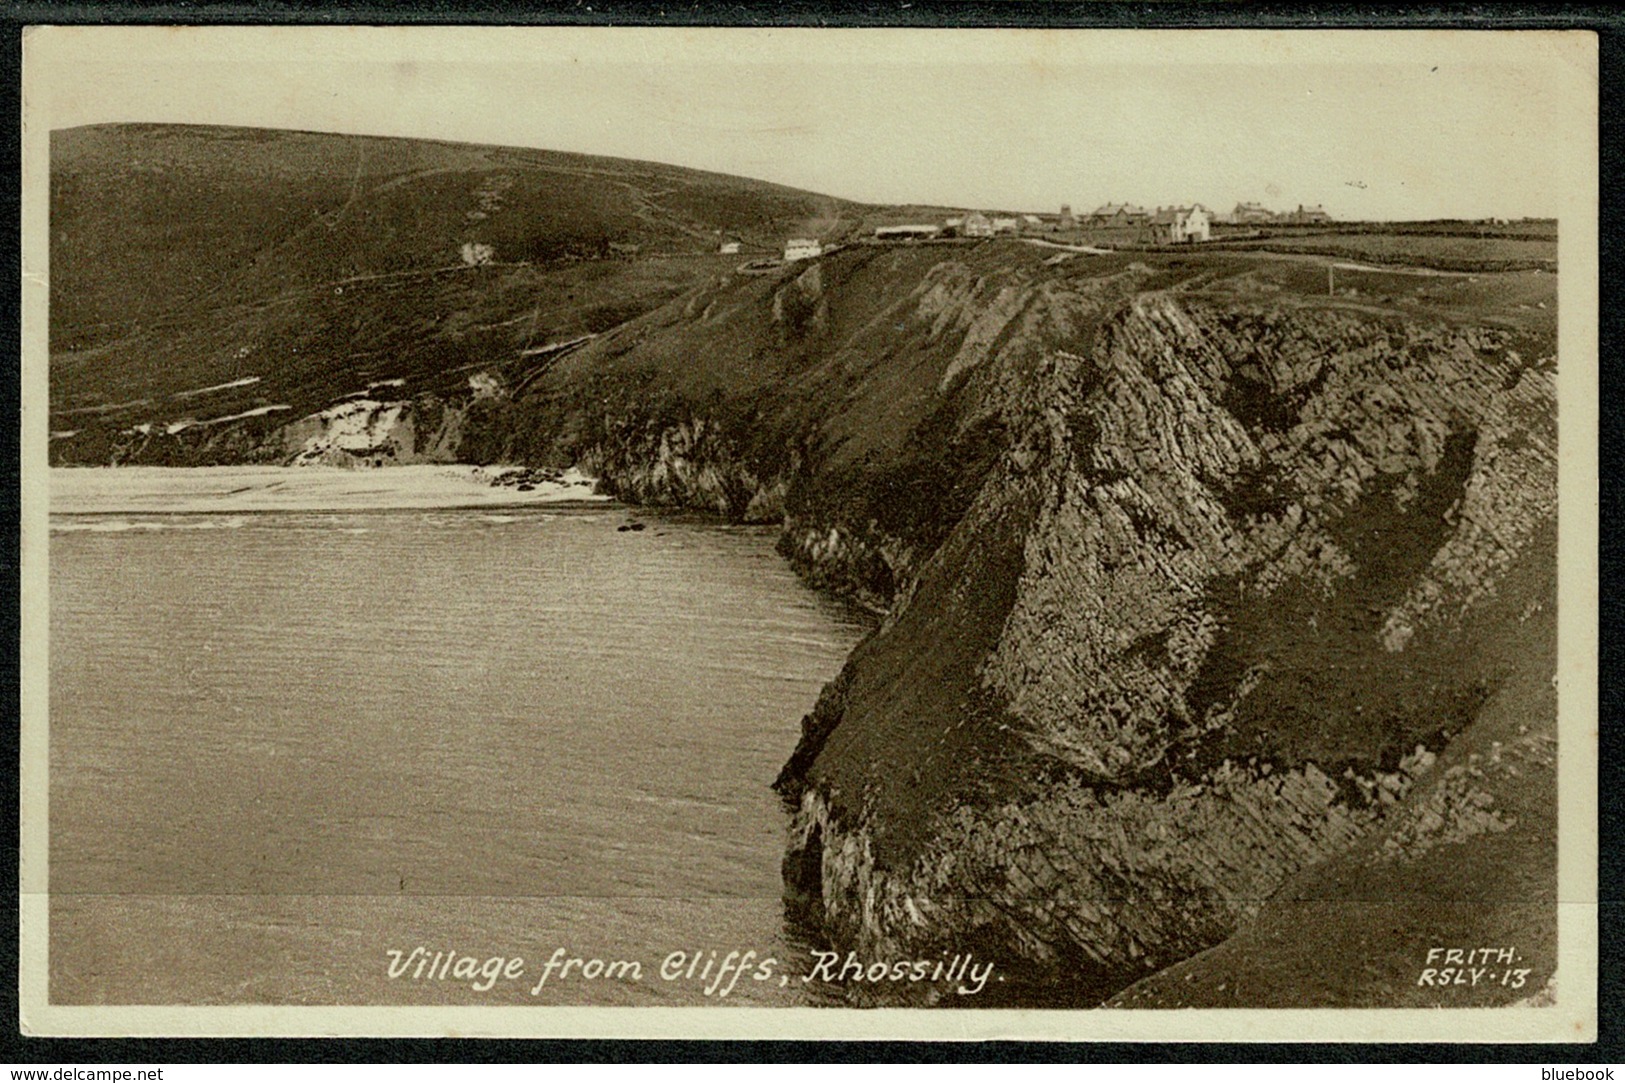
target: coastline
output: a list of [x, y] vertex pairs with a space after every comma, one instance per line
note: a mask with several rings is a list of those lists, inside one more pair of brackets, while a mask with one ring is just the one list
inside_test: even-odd
[[50, 511], [51, 515], [243, 513], [284, 511], [305, 512], [479, 508], [614, 502], [610, 497], [597, 493], [595, 480], [573, 469], [563, 473], [558, 481], [537, 482], [528, 490], [495, 482], [514, 468], [445, 464], [419, 464], [364, 470], [326, 467], [240, 466], [178, 467], [53, 467], [50, 471]]

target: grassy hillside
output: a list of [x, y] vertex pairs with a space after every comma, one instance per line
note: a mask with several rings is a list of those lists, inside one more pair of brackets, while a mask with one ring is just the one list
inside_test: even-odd
[[[857, 213], [841, 201], [761, 182], [661, 165], [535, 150], [313, 133], [163, 125], [110, 125], [59, 131], [52, 134], [51, 245], [52, 429], [76, 434], [52, 445], [58, 460], [101, 462], [119, 432], [139, 423], [166, 424], [182, 416], [219, 417], [281, 405], [295, 416], [380, 380], [407, 379], [407, 393], [457, 385], [471, 364], [506, 365], [523, 349], [613, 327], [740, 261], [714, 255], [723, 236], [743, 241], [747, 253], [775, 251], [786, 236], [806, 231], [826, 236], [851, 228]], [[175, 396], [254, 377], [257, 381], [183, 400]]]

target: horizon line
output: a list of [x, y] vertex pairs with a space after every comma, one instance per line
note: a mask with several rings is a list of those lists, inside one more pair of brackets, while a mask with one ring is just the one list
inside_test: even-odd
[[[537, 152], [595, 158], [710, 174], [795, 191], [875, 210], [918, 208], [922, 210], [966, 211], [1057, 216], [1060, 210], [1015, 209], [984, 204], [901, 201], [886, 203], [868, 202], [795, 184], [704, 166], [584, 150], [517, 143], [483, 142], [436, 136], [252, 124], [231, 124], [169, 120], [115, 120], [98, 121], [48, 128], [48, 135], [99, 128], [177, 128], [257, 131], [342, 138], [392, 140], [460, 147]], [[1331, 218], [1332, 224], [1462, 222], [1559, 222], [1555, 215], [1522, 215]], [[1128, 205], [1153, 213], [1158, 210], [1199, 207], [1220, 214], [1220, 208], [1199, 200], [1181, 203], [1152, 205], [1126, 200], [1107, 199], [1094, 203], [1096, 207]], [[1298, 210], [1324, 209], [1324, 197], [1315, 203], [1298, 202], [1292, 207], [1271, 213], [1282, 215]], [[1236, 205], [1269, 206], [1259, 199], [1236, 199]], [[1051, 207], [1071, 207], [1075, 205], [1065, 201], [1052, 201]], [[1085, 210], [1072, 212], [1082, 218], [1091, 212]], [[1294, 225], [1304, 223], [1257, 223]]]

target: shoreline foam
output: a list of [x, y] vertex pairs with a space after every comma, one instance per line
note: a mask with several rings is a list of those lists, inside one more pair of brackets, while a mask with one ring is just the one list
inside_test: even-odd
[[54, 515], [238, 513], [276, 511], [342, 511], [475, 508], [612, 502], [594, 491], [594, 480], [571, 468], [556, 482], [538, 482], [528, 491], [494, 482], [513, 468], [472, 466], [461, 464], [422, 464], [364, 470], [320, 467], [244, 466], [190, 467], [53, 467], [50, 472], [50, 512]]

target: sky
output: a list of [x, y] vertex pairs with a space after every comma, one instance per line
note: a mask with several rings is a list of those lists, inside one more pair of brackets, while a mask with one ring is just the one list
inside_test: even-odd
[[1279, 209], [1318, 204], [1342, 219], [1555, 216], [1595, 147], [1596, 68], [1593, 38], [1578, 33], [1397, 32], [767, 30], [552, 28], [50, 28], [28, 32], [24, 62], [25, 129], [121, 121], [212, 123], [445, 139], [565, 150], [657, 161], [759, 178], [860, 201], [1035, 211], [1122, 201], [1149, 205], [1199, 202], [1222, 211], [1249, 200]]

